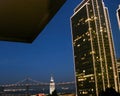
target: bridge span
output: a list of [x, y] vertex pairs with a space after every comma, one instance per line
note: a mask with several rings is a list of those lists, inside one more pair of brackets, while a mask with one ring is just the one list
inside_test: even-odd
[[[50, 83], [42, 82], [34, 80], [30, 78], [27, 78], [14, 84], [10, 84], [0, 85], [0, 87], [16, 87], [29, 86], [49, 86]], [[57, 86], [64, 85], [68, 85], [75, 84], [75, 81], [72, 81], [68, 82], [58, 82], [54, 84]]]
[[[30, 78], [27, 78], [23, 80], [15, 83], [16, 84], [10, 84], [0, 85], [0, 94], [3, 93], [12, 93], [10, 92], [14, 93], [18, 93], [16, 92], [21, 93], [21, 92], [24, 93], [29, 94], [31, 93], [32, 95], [32, 92], [41, 93], [49, 93], [49, 88], [50, 82], [42, 82], [34, 80]], [[71, 93], [74, 89], [75, 92], [75, 81], [70, 81], [72, 82], [59, 82], [55, 83], [56, 90], [59, 90], [59, 92], [68, 92], [68, 91], [72, 90]]]

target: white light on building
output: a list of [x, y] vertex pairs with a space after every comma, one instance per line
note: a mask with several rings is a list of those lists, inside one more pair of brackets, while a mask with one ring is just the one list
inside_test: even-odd
[[117, 16], [119, 28], [120, 30], [120, 4], [119, 7], [117, 10]]

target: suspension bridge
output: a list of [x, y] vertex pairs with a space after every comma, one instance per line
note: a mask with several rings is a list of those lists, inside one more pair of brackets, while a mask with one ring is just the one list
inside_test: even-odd
[[[46, 83], [34, 80], [30, 78], [25, 78], [24, 80], [18, 81], [18, 82], [14, 84], [10, 84], [0, 85], [0, 87], [16, 87], [19, 86], [17, 87], [22, 86], [49, 86], [50, 83]], [[63, 85], [68, 85], [75, 84], [75, 81], [70, 81], [72, 82], [61, 82], [55, 83], [56, 86]]]
[[[47, 82], [42, 82], [34, 80], [30, 78], [25, 78], [25, 79], [15, 83], [16, 84], [10, 84], [0, 85], [0, 92], [23, 92], [30, 93], [30, 91], [35, 91], [36, 90], [40, 92], [46, 92], [44, 91], [49, 92], [49, 88], [50, 82], [46, 83]], [[55, 83], [56, 89], [58, 90], [67, 91], [65, 90], [75, 89], [75, 81], [70, 81], [72, 82], [59, 82]]]

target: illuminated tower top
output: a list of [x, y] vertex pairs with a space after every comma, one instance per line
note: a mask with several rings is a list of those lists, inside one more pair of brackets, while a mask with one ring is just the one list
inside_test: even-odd
[[54, 82], [54, 80], [52, 76], [51, 75], [51, 79], [50, 82]]

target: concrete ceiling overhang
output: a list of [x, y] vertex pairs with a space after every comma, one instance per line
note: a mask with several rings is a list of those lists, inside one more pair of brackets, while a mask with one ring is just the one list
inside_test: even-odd
[[67, 0], [1, 0], [0, 3], [0, 40], [11, 41], [20, 42], [24, 42], [31, 43], [38, 35], [44, 28], [57, 12], [65, 2]]

